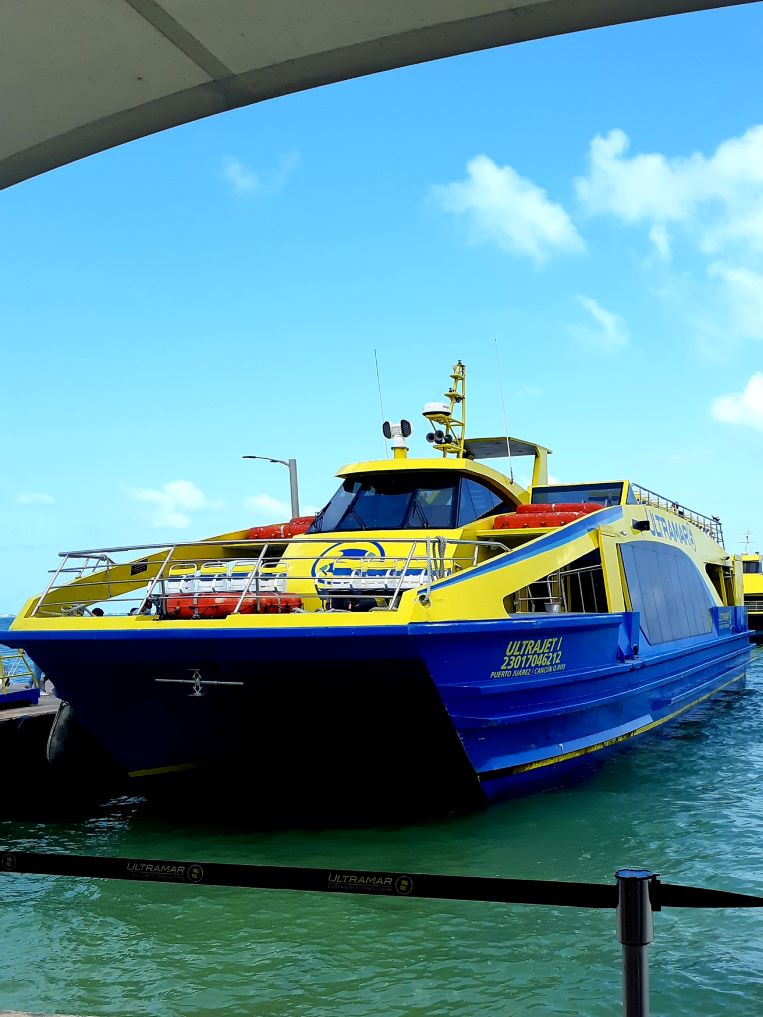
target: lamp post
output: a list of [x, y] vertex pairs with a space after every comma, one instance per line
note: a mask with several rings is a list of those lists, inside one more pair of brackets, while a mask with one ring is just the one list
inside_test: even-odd
[[295, 459], [283, 460], [264, 456], [254, 455], [246, 455], [241, 458], [248, 459], [261, 460], [284, 465], [289, 469], [290, 481], [291, 515], [294, 519], [299, 516], [298, 484], [297, 475], [297, 465]]

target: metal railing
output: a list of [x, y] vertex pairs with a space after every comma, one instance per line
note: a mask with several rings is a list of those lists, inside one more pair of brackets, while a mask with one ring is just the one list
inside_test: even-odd
[[749, 612], [763, 612], [763, 600], [754, 600], [745, 598], [744, 605]]
[[660, 495], [639, 485], [631, 483], [630, 488], [639, 503], [644, 505], [669, 511], [679, 516], [705, 532], [724, 547], [721, 519], [715, 516], [708, 516], [690, 509], [673, 500]]
[[47, 588], [35, 606], [32, 616], [102, 615], [101, 603], [123, 608], [123, 614], [152, 614], [164, 617], [222, 617], [263, 612], [381, 610], [396, 611], [404, 593], [414, 589], [425, 603], [435, 582], [473, 566], [486, 557], [508, 552], [505, 544], [498, 540], [466, 540], [431, 537], [339, 541], [325, 550], [326, 539], [293, 537], [288, 543], [263, 539], [193, 542], [169, 545], [142, 545], [64, 552]]
[[0, 694], [4, 695], [21, 688], [40, 688], [41, 684], [37, 675], [24, 651], [19, 650], [6, 653], [0, 653]]
[[514, 596], [514, 613], [567, 613], [578, 611], [589, 613], [607, 610], [606, 599], [604, 592], [603, 573], [600, 564], [578, 568], [562, 568], [518, 591]]

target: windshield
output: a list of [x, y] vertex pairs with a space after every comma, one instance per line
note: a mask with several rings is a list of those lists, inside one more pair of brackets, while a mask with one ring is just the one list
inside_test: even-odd
[[366, 474], [358, 478], [347, 478], [324, 509], [318, 515], [307, 533], [397, 529], [450, 529], [501, 512], [514, 511], [515, 504], [484, 484], [472, 478], [452, 474], [443, 476], [431, 470]]
[[619, 505], [622, 499], [623, 483], [609, 484], [599, 484], [593, 483], [579, 486], [565, 485], [537, 487], [532, 490], [532, 504], [570, 503], [593, 503], [605, 506]]
[[325, 508], [317, 516], [307, 533], [361, 530], [365, 529], [438, 528], [449, 528], [455, 525], [454, 515], [458, 476], [439, 477], [432, 473], [393, 473], [368, 474], [359, 479], [347, 478]]

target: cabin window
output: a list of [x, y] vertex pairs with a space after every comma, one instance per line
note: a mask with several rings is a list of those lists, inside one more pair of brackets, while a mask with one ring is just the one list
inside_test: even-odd
[[532, 504], [569, 503], [591, 503], [606, 507], [617, 505], [621, 503], [623, 488], [622, 482], [614, 484], [590, 484], [579, 486], [556, 485], [552, 486], [534, 487], [532, 493]]
[[760, 574], [761, 570], [761, 561], [742, 561], [742, 569], [744, 573], [753, 574]]
[[423, 471], [390, 471], [346, 479], [326, 507], [320, 512], [307, 532], [316, 533], [383, 529], [450, 529], [502, 511], [513, 511], [517, 506], [480, 482], [449, 470], [447, 474], [433, 470]]
[[712, 627], [710, 610], [714, 602], [701, 573], [692, 560], [679, 547], [648, 541], [635, 541], [621, 546], [620, 551], [632, 608], [640, 613], [640, 628], [646, 639], [653, 645], [711, 632]]
[[516, 510], [516, 505], [505, 500], [489, 488], [471, 478], [466, 477], [461, 480], [458, 520], [458, 525], [463, 526], [478, 519], [502, 512], [510, 512]]
[[408, 525], [414, 527], [420, 526], [424, 527], [451, 528], [453, 524], [453, 512], [455, 501], [455, 485], [451, 483], [440, 485], [430, 483], [422, 486], [417, 489], [412, 506], [410, 520]]
[[371, 473], [355, 479], [347, 478], [325, 508], [320, 512], [307, 532], [312, 533], [413, 528], [422, 529], [433, 527], [447, 529], [454, 526], [457, 487], [459, 480], [458, 475], [438, 476], [434, 471], [410, 472]]

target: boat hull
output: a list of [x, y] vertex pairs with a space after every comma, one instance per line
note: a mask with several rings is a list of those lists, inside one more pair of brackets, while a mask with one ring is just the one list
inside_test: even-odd
[[75, 713], [78, 723], [98, 739], [121, 768], [142, 783], [162, 774], [213, 767], [235, 786], [245, 783], [251, 797], [328, 799], [341, 802], [413, 800], [439, 806], [468, 806], [559, 783], [598, 763], [606, 754], [673, 719], [743, 678], [750, 651], [743, 609], [713, 609], [713, 630], [705, 637], [649, 648], [638, 633], [638, 614], [518, 616], [500, 621], [364, 626], [240, 629], [226, 632], [188, 626], [129, 632], [18, 631], [8, 638], [34, 656]]

